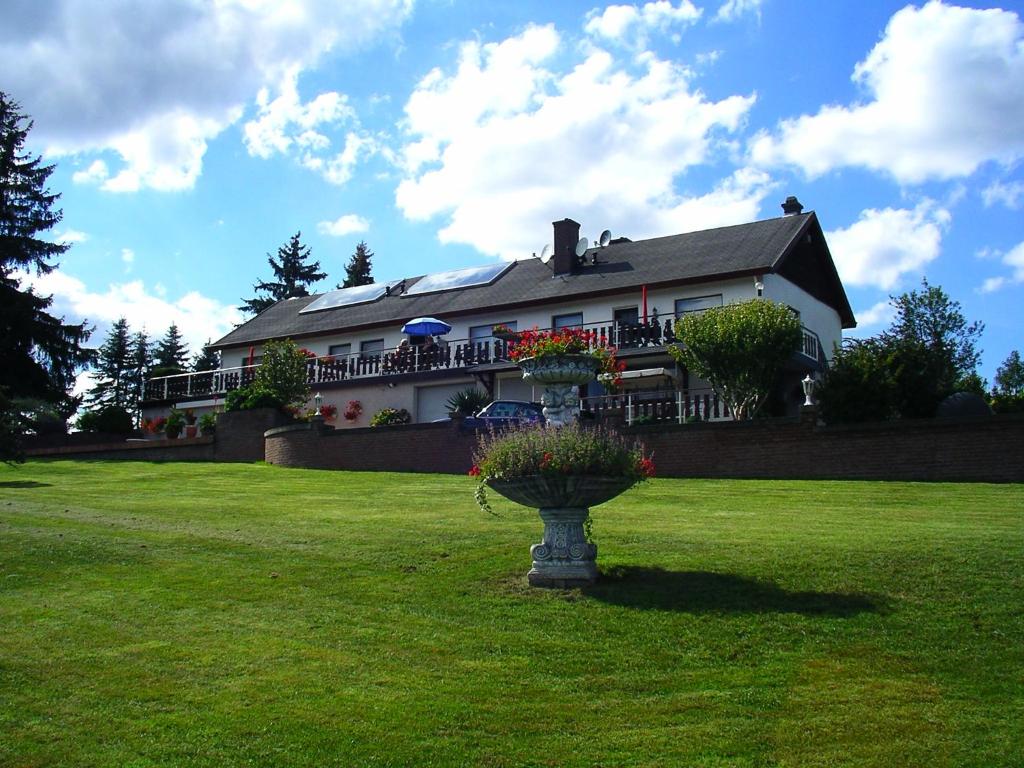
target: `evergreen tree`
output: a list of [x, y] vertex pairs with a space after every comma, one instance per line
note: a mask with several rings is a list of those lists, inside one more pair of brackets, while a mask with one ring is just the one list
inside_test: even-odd
[[277, 252], [278, 260], [267, 254], [268, 261], [274, 273], [275, 281], [267, 282], [262, 281], [254, 284], [254, 290], [268, 294], [243, 301], [242, 310], [246, 312], [259, 313], [281, 300], [294, 297], [309, 296], [307, 286], [326, 277], [326, 273], [319, 272], [319, 262], [306, 263], [312, 253], [310, 247], [301, 245], [301, 232], [297, 232], [290, 240], [287, 245], [279, 247]]
[[211, 348], [211, 342], [208, 338], [207, 342], [203, 347], [201, 352], [195, 356], [192, 366], [193, 372], [201, 372], [218, 370], [220, 366], [220, 352]]
[[55, 166], [42, 164], [40, 157], [27, 154], [23, 148], [32, 124], [20, 111], [20, 106], [0, 90], [0, 362], [0, 386], [11, 400], [32, 399], [52, 404], [64, 415], [74, 411], [79, 401], [70, 394], [78, 371], [92, 359], [93, 351], [82, 348], [92, 332], [85, 324], [65, 324], [63, 319], [48, 313], [53, 298], [38, 295], [30, 288], [23, 290], [16, 272], [20, 270], [46, 274], [59, 266], [52, 261], [70, 247], [38, 236], [62, 221], [62, 210], [53, 208], [60, 195], [51, 193], [45, 186]]
[[1024, 363], [1019, 352], [1014, 349], [998, 368], [995, 377], [995, 391], [1002, 394], [1018, 397], [1024, 397]]
[[144, 395], [145, 382], [149, 376], [153, 361], [152, 346], [144, 330], [140, 330], [130, 340], [128, 380], [129, 400], [128, 409], [137, 419], [140, 414], [140, 404]]
[[374, 283], [371, 273], [372, 266], [370, 261], [374, 254], [368, 247], [365, 241], [360, 241], [357, 245], [354, 253], [346, 266], [346, 279], [337, 288], [346, 288]]
[[153, 357], [153, 368], [151, 375], [155, 377], [175, 375], [187, 372], [188, 368], [188, 349], [175, 323], [171, 323], [165, 335], [156, 345]]
[[98, 409], [113, 406], [125, 407], [131, 405], [131, 343], [128, 324], [126, 318], [122, 317], [114, 323], [99, 351], [93, 376], [95, 384], [88, 394], [87, 399], [88, 404]]

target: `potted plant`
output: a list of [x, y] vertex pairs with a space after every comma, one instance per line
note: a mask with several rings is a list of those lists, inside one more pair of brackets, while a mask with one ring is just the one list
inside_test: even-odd
[[147, 418], [142, 419], [141, 426], [145, 439], [150, 440], [162, 439], [162, 433], [165, 427], [166, 422], [166, 418], [161, 417], [151, 419]]
[[183, 413], [185, 424], [185, 436], [188, 438], [193, 438], [197, 436], [198, 432], [198, 427], [196, 426], [197, 418], [192, 409], [186, 409]]
[[333, 404], [322, 404], [319, 409], [319, 414], [327, 423], [332, 422], [336, 419], [338, 412], [337, 406]]
[[355, 422], [362, 413], [363, 409], [360, 401], [356, 400], [350, 400], [347, 404], [343, 416], [347, 422]]
[[508, 326], [500, 323], [491, 327], [491, 336], [506, 342], [512, 342], [517, 341], [519, 337], [519, 333]]
[[185, 425], [185, 420], [183, 414], [176, 409], [172, 409], [166, 419], [164, 428], [167, 438], [172, 439], [177, 439], [180, 435]]
[[590, 534], [590, 507], [606, 502], [654, 474], [654, 463], [640, 444], [628, 441], [614, 432], [572, 424], [560, 427], [548, 426], [519, 428], [499, 434], [489, 433], [480, 435], [470, 475], [478, 477], [476, 500], [483, 510], [492, 512], [487, 496], [488, 488], [517, 503], [537, 508], [544, 525], [543, 541], [531, 547], [532, 567], [528, 574], [529, 584], [542, 587], [566, 587], [593, 584], [597, 577], [597, 547]]
[[205, 436], [214, 435], [216, 428], [216, 413], [212, 412], [209, 412], [202, 415], [199, 419], [199, 429], [201, 434]]
[[372, 427], [383, 426], [408, 424], [412, 418], [406, 409], [384, 408], [374, 414], [371, 418], [370, 424]]
[[532, 329], [520, 334], [518, 342], [510, 353], [510, 357], [523, 371], [524, 380], [545, 385], [545, 391], [541, 399], [548, 424], [558, 426], [575, 422], [578, 418], [580, 402], [575, 387], [596, 379], [599, 374], [610, 374], [609, 382], [615, 385], [621, 384], [620, 374], [625, 365], [616, 360], [616, 350], [612, 347], [591, 347], [595, 334], [581, 329], [567, 329], [543, 331]]

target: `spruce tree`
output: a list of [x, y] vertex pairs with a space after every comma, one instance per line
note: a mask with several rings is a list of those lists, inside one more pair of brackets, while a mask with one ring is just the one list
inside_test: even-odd
[[152, 346], [144, 329], [131, 337], [129, 352], [129, 370], [127, 374], [129, 383], [129, 399], [128, 410], [137, 418], [140, 414], [140, 404], [144, 397], [145, 383], [150, 374], [152, 363]]
[[354, 253], [346, 266], [346, 278], [337, 288], [346, 288], [370, 284], [374, 282], [371, 272], [371, 258], [375, 255], [369, 249], [365, 241], [360, 241], [357, 245]]
[[211, 348], [211, 341], [208, 339], [201, 352], [195, 356], [192, 366], [192, 371], [197, 372], [201, 372], [218, 370], [220, 366], [220, 352]]
[[113, 325], [99, 351], [93, 376], [95, 382], [86, 399], [88, 404], [98, 409], [110, 406], [131, 407], [131, 343], [127, 318], [121, 317]]
[[169, 376], [187, 372], [188, 366], [188, 349], [175, 323], [171, 323], [165, 335], [156, 345], [153, 357], [153, 369], [151, 373], [153, 377]]
[[306, 263], [312, 253], [310, 247], [301, 245], [301, 232], [297, 232], [289, 241], [287, 245], [279, 247], [277, 254], [278, 260], [267, 254], [268, 261], [273, 271], [275, 280], [268, 282], [262, 281], [254, 284], [254, 290], [267, 294], [243, 301], [242, 310], [246, 312], [259, 313], [281, 300], [294, 297], [309, 296], [307, 286], [326, 277], [326, 273], [320, 272], [320, 266], [318, 261]]
[[58, 266], [53, 260], [70, 247], [40, 236], [62, 221], [62, 210], [53, 207], [60, 196], [45, 188], [54, 167], [25, 152], [24, 145], [33, 123], [19, 111], [21, 107], [0, 90], [0, 362], [0, 386], [11, 400], [31, 399], [53, 404], [63, 415], [72, 412], [79, 401], [70, 394], [78, 371], [92, 359], [93, 351], [82, 348], [92, 332], [85, 324], [69, 324], [48, 312], [53, 298], [36, 294], [31, 288], [23, 289], [17, 271], [33, 271], [37, 274], [49, 273]]

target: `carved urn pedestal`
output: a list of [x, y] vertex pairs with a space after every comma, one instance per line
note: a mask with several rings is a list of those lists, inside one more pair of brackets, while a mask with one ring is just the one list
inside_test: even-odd
[[523, 380], [544, 385], [545, 389], [541, 399], [544, 415], [548, 424], [552, 426], [560, 426], [577, 421], [579, 413], [579, 398], [575, 388], [596, 379], [602, 362], [593, 356], [585, 354], [562, 354], [525, 358], [516, 362], [523, 372]]
[[537, 508], [544, 524], [543, 541], [531, 547], [532, 567], [528, 574], [530, 586], [564, 588], [592, 585], [598, 577], [596, 562], [597, 547], [586, 540], [584, 525], [589, 517], [589, 508], [608, 501], [631, 487], [635, 481], [631, 479], [582, 476], [544, 476], [537, 475], [518, 479], [488, 481], [488, 486], [501, 495], [519, 504]]

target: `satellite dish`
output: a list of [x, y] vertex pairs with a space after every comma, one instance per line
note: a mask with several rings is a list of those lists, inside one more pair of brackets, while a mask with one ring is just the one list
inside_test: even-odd
[[602, 248], [607, 246], [611, 239], [611, 234], [610, 230], [606, 229], [600, 234], [599, 243]]
[[576, 244], [575, 253], [577, 257], [582, 257], [585, 253], [588, 247], [589, 243], [588, 239], [585, 237], [581, 237]]
[[549, 262], [552, 256], [552, 250], [550, 244], [545, 244], [541, 252], [540, 256], [540, 260], [545, 264]]

